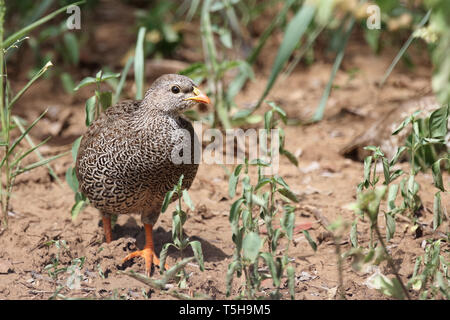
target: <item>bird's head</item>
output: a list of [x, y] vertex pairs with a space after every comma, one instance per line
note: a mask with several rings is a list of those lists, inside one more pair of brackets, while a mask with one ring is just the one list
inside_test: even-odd
[[156, 79], [145, 95], [143, 102], [152, 107], [164, 112], [173, 113], [180, 113], [194, 106], [195, 104], [199, 103], [210, 104], [210, 99], [203, 92], [198, 89], [190, 78], [182, 75], [174, 74], [166, 74]]

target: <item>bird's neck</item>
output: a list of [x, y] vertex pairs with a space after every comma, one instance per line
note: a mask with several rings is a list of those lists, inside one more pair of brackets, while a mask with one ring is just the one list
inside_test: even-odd
[[145, 106], [140, 107], [142, 108], [138, 108], [133, 116], [134, 127], [139, 130], [148, 129], [160, 130], [171, 127], [175, 129], [180, 126], [181, 119], [180, 114], [176, 112], [170, 113], [162, 111], [158, 108], [152, 108]]

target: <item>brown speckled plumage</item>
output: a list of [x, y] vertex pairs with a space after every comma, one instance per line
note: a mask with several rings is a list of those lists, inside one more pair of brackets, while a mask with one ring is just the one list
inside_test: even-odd
[[[142, 101], [125, 101], [111, 107], [92, 123], [81, 142], [76, 163], [76, 172], [81, 192], [87, 196], [92, 204], [105, 216], [113, 214], [140, 214], [142, 222], [153, 225], [157, 221], [164, 196], [178, 181], [181, 175], [184, 174], [183, 187], [189, 189], [194, 179], [199, 165], [194, 163], [194, 149], [191, 153], [191, 164], [174, 164], [171, 157], [173, 152], [179, 152], [183, 140], [179, 129], [185, 129], [189, 131], [191, 139], [191, 148], [195, 146], [192, 139], [197, 139], [190, 122], [183, 118], [179, 113], [199, 102], [185, 99], [193, 95], [194, 85], [191, 79], [178, 75], [164, 75], [156, 80], [146, 94]], [[181, 91], [176, 94], [170, 90], [176, 85]]]

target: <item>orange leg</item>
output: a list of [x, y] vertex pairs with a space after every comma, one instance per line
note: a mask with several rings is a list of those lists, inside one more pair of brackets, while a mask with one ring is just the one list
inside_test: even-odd
[[106, 242], [109, 243], [112, 241], [112, 233], [111, 224], [111, 220], [109, 216], [102, 216], [102, 219]]
[[[143, 257], [145, 261], [145, 266], [146, 276], [150, 276], [151, 265], [153, 264], [159, 266], [160, 262], [159, 258], [156, 255], [154, 251], [152, 232], [153, 226], [150, 224], [144, 224], [146, 238], [146, 242], [143, 250], [139, 250], [132, 253], [126, 256], [123, 260], [123, 262], [131, 259], [135, 257]], [[165, 268], [168, 269], [168, 265], [165, 265]]]

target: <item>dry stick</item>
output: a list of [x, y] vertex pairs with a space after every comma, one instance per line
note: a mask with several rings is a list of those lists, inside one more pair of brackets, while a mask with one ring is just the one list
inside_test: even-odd
[[387, 257], [387, 259], [388, 263], [401, 286], [404, 293], [408, 300], [411, 300], [409, 293], [402, 280], [390, 255], [387, 249], [382, 236], [380, 232], [377, 224], [375, 224], [375, 231], [382, 246]]

